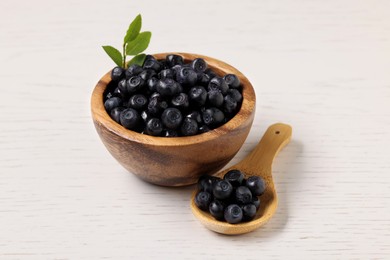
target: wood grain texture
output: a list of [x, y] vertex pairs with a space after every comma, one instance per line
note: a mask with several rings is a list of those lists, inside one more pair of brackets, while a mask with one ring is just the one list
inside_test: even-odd
[[263, 178], [267, 184], [265, 192], [260, 197], [260, 206], [254, 219], [250, 221], [237, 224], [231, 224], [217, 220], [210, 214], [199, 209], [195, 203], [195, 198], [197, 191], [193, 192], [191, 200], [191, 209], [194, 215], [198, 218], [201, 223], [209, 229], [218, 233], [229, 235], [237, 235], [251, 232], [266, 224], [275, 213], [278, 205], [277, 193], [272, 176], [272, 164], [279, 151], [290, 142], [292, 133], [292, 128], [288, 125], [280, 123], [276, 123], [269, 127], [260, 141], [250, 154], [238, 163], [214, 175], [221, 178], [230, 170], [240, 170], [246, 175], [245, 178], [252, 176], [259, 176]]
[[[0, 72], [1, 84], [0, 121], [0, 259], [200, 259], [360, 259], [389, 259], [390, 201], [390, 72], [390, 2], [386, 0], [358, 1], [350, 0], [309, 1], [305, 0], [260, 1], [256, 0], [192, 1], [167, 0], [163, 1], [115, 1], [115, 9], [112, 1], [71, 0], [67, 1], [50, 0], [19, 1], [0, 0]], [[287, 122], [294, 127], [293, 139], [279, 154], [272, 169], [279, 205], [276, 213], [267, 224], [255, 231], [238, 237], [222, 236], [208, 230], [193, 216], [189, 204], [193, 187], [167, 188], [147, 184], [125, 170], [106, 150], [94, 128], [90, 110], [90, 99], [93, 88], [102, 75], [114, 66], [100, 46], [109, 44], [119, 48], [130, 20], [140, 12], [143, 17], [143, 29], [154, 32], [148, 53], [158, 53], [170, 50], [204, 54], [224, 61], [242, 71], [256, 90], [256, 113], [252, 128], [243, 146], [226, 168], [240, 161], [254, 148], [269, 125], [275, 122]]]
[[[196, 54], [175, 53], [182, 56], [185, 62], [188, 63], [196, 58], [203, 58], [211, 69], [220, 76], [228, 74], [235, 74], [239, 79], [241, 83], [243, 100], [240, 109], [234, 117], [223, 125], [206, 133], [194, 136], [169, 138], [151, 136], [128, 130], [110, 118], [104, 107], [103, 97], [111, 78], [109, 73], [102, 77], [92, 93], [91, 106], [92, 115], [96, 130], [107, 149], [120, 164], [130, 172], [135, 174], [144, 180], [154, 184], [166, 186], [182, 186], [196, 183], [199, 177], [204, 174], [213, 174], [226, 165], [234, 156], [242, 146], [250, 130], [255, 114], [255, 103], [256, 99], [253, 87], [246, 77], [240, 71], [229, 65], [216, 59]], [[153, 54], [158, 59], [164, 59], [169, 53]]]

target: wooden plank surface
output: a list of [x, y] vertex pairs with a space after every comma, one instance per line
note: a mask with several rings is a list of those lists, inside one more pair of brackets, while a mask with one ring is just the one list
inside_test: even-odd
[[[167, 1], [56, 1], [42, 0], [17, 2], [2, 0], [0, 4], [0, 67], [1, 89], [0, 116], [0, 259], [260, 259], [390, 259], [390, 2], [385, 0], [363, 1], [344, 0], [320, 1]], [[244, 73], [255, 87], [258, 101], [255, 122], [246, 142], [232, 163], [239, 161], [252, 149], [270, 124], [282, 121], [293, 126], [293, 139], [277, 158], [274, 167], [275, 184], [279, 197], [279, 208], [273, 219], [261, 229], [246, 235], [233, 237], [218, 235], [204, 228], [191, 214], [189, 203], [192, 188], [164, 188], [146, 184], [124, 170], [108, 153], [98, 138], [92, 123], [89, 106], [91, 92], [98, 79], [114, 65], [99, 46], [109, 44], [119, 47], [128, 23], [138, 12], [143, 14], [145, 30], [151, 30], [153, 34], [149, 52], [179, 51], [204, 54], [230, 63]]]

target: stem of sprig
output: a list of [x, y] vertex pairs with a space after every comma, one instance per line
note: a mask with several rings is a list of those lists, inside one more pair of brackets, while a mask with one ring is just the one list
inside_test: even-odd
[[123, 62], [122, 67], [126, 69], [127, 68], [126, 59], [126, 43], [123, 43], [123, 50], [122, 54], [123, 60], [122, 58]]
[[[142, 53], [148, 46], [150, 42], [151, 36], [151, 32], [146, 31], [140, 33], [141, 28], [142, 24], [142, 18], [140, 13], [131, 23], [124, 38], [124, 41], [122, 47], [122, 54], [118, 50], [111, 46], [102, 46], [105, 51], [117, 65], [122, 67], [126, 69], [129, 65], [134, 64], [142, 65], [144, 61], [146, 55]], [[126, 61], [126, 56], [133, 56], [129, 62]]]

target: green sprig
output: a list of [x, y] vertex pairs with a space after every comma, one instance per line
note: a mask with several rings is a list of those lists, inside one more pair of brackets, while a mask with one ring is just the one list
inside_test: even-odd
[[[130, 24], [123, 41], [122, 49], [122, 53], [114, 47], [110, 46], [102, 46], [104, 50], [117, 65], [126, 68], [131, 65], [134, 64], [142, 65], [146, 56], [146, 55], [141, 52], [145, 51], [149, 44], [152, 35], [150, 31], [141, 32], [142, 22], [142, 18], [140, 14], [135, 17], [135, 18]], [[127, 56], [133, 56], [129, 62], [125, 61]]]

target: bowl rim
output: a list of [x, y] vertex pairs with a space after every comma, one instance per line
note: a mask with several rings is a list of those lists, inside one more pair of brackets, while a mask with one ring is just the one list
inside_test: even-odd
[[256, 99], [254, 88], [247, 78], [238, 70], [232, 66], [220, 60], [203, 55], [181, 52], [166, 52], [162, 53], [151, 54], [157, 59], [162, 59], [171, 54], [176, 54], [182, 56], [185, 61], [192, 60], [196, 58], [201, 58], [205, 59], [209, 66], [218, 74], [222, 73], [227, 74], [231, 73], [236, 75], [241, 80], [243, 100], [240, 109], [235, 116], [226, 123], [219, 127], [204, 133], [191, 136], [179, 137], [159, 137], [143, 134], [127, 129], [113, 120], [106, 111], [104, 107], [103, 96], [108, 84], [111, 80], [111, 70], [104, 75], [97, 83], [92, 93], [91, 102], [91, 111], [94, 122], [103, 126], [111, 132], [122, 138], [143, 144], [147, 144], [155, 146], [183, 146], [210, 141], [232, 132], [240, 129], [243, 124], [254, 115]]

